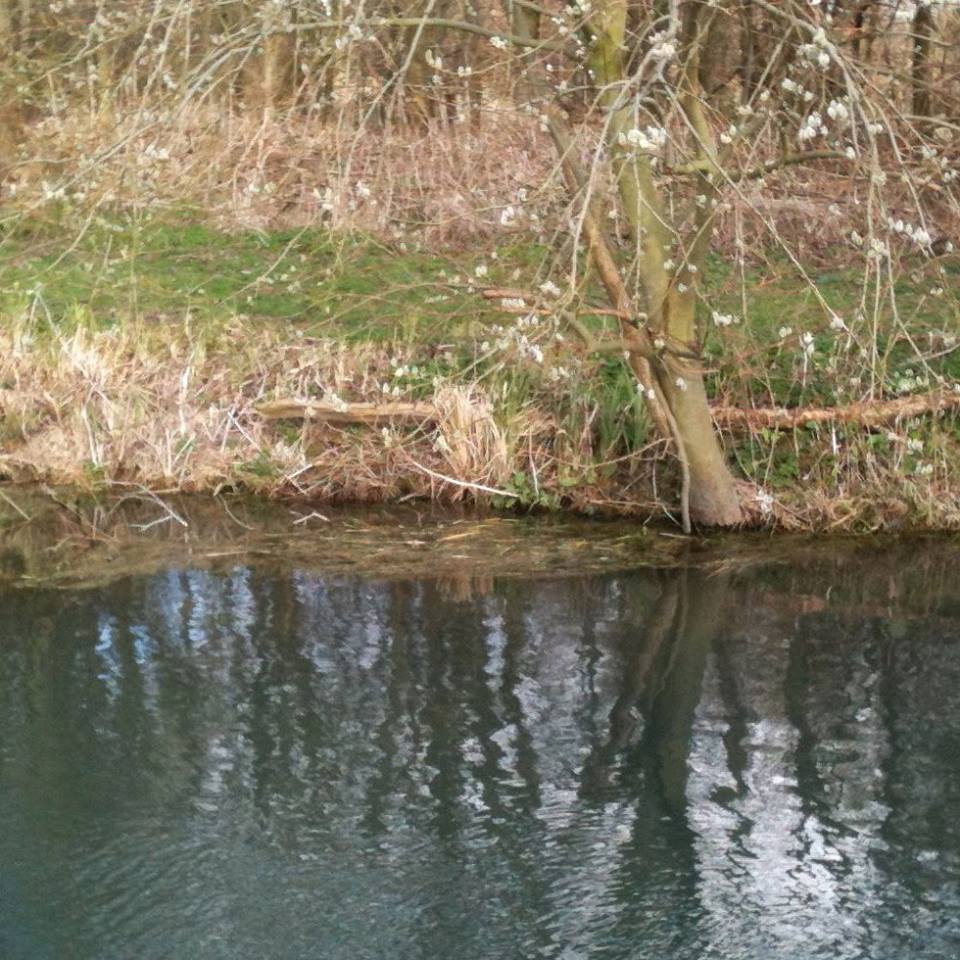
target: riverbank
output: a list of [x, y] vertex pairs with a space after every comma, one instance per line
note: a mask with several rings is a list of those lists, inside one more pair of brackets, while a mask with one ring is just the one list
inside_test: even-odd
[[[360, 237], [312, 231], [236, 234], [173, 222], [138, 228], [102, 222], [66, 251], [44, 248], [42, 238], [5, 242], [0, 334], [0, 475], [9, 482], [71, 485], [85, 491], [136, 488], [159, 492], [221, 493], [236, 491], [315, 504], [425, 501], [667, 519], [677, 512], [677, 466], [663, 443], [650, 433], [633, 379], [618, 358], [589, 356], [549, 317], [529, 317], [508, 297], [485, 297], [483, 292], [537, 279], [544, 252], [532, 244], [507, 244], [466, 254], [439, 255]], [[725, 448], [736, 466], [752, 526], [815, 531], [952, 530], [960, 526], [960, 422], [949, 414], [896, 421], [881, 427], [827, 422], [780, 431], [762, 427], [725, 433]], [[716, 325], [706, 346], [713, 399], [726, 407], [828, 405], [845, 400], [837, 344], [826, 329], [798, 349], [790, 323], [810, 310], [785, 273], [757, 284], [749, 325]], [[417, 401], [435, 412], [422, 422], [354, 426], [265, 417], [264, 404], [289, 399], [340, 404]], [[939, 338], [939, 357], [918, 370], [894, 339], [885, 348], [883, 377], [904, 396], [951, 384], [958, 371], [942, 316], [930, 313], [930, 298], [915, 294], [916, 314]], [[840, 272], [820, 285], [839, 307], [854, 294], [855, 279]], [[719, 263], [717, 311], [738, 295], [733, 284], [725, 295]]]
[[[518, 515], [468, 506], [415, 503], [366, 506], [291, 503], [244, 495], [156, 495], [134, 484], [97, 493], [83, 493], [76, 488], [0, 485], [0, 588], [51, 590], [95, 589], [125, 578], [151, 576], [162, 570], [205, 570], [225, 575], [240, 565], [272, 577], [279, 571], [388, 580], [439, 580], [453, 597], [484, 594], [495, 580], [586, 576], [638, 569], [701, 571], [709, 576], [752, 577], [766, 570], [774, 584], [786, 565], [834, 583], [828, 598], [799, 589], [793, 597], [799, 611], [810, 613], [830, 605], [879, 610], [891, 602], [920, 611], [926, 606], [917, 599], [949, 588], [953, 581], [947, 574], [960, 547], [957, 537], [938, 534], [822, 537], [803, 533], [727, 532], [706, 537], [681, 535], [668, 523], [638, 524], [630, 520], [606, 520], [561, 514]], [[855, 573], [865, 563], [873, 571], [869, 585]], [[894, 598], [888, 592], [894, 579], [904, 587]]]

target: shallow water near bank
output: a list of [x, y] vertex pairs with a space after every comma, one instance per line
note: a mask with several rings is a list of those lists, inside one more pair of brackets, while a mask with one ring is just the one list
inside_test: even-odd
[[[960, 547], [952, 540], [836, 542], [735, 540], [699, 543], [613, 525], [554, 525], [466, 515], [333, 512], [308, 520], [241, 502], [206, 526], [181, 503], [162, 507], [147, 497], [100, 513], [67, 501], [49, 516], [18, 500], [31, 519], [0, 534], [6, 574], [0, 607], [0, 956], [7, 960], [398, 958], [872, 958], [954, 958], [960, 946]], [[188, 526], [171, 519], [147, 526], [171, 508]]]

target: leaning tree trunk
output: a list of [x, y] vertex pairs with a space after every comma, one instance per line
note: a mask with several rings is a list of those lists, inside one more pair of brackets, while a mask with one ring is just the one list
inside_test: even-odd
[[[597, 102], [606, 115], [605, 127], [619, 198], [637, 246], [643, 312], [631, 299], [602, 227], [603, 218], [590, 207], [590, 175], [581, 168], [565, 116], [552, 102], [553, 91], [530, 63], [521, 88], [525, 97], [539, 100], [572, 193], [584, 197], [583, 226], [592, 262], [621, 321], [621, 334], [631, 368], [641, 384], [654, 423], [662, 434], [674, 441], [683, 474], [682, 509], [685, 530], [694, 521], [707, 526], [733, 526], [743, 519], [736, 487], [713, 426], [701, 370], [697, 361], [699, 345], [695, 322], [696, 284], [706, 257], [714, 214], [712, 206], [698, 213], [693, 240], [679, 270], [670, 264], [669, 252], [677, 238], [668, 226], [649, 156], [626, 148], [622, 141], [634, 125], [635, 105], [627, 95], [626, 46], [627, 0], [599, 0], [590, 16], [589, 66], [598, 92]], [[702, 40], [695, 13], [692, 28], [695, 37], [684, 73], [684, 109], [699, 138], [702, 167], [697, 188], [712, 199], [716, 190], [708, 174], [707, 162], [716, 166], [715, 151], [700, 103], [700, 60], [695, 49]], [[535, 41], [536, 20], [515, 10], [512, 25], [515, 36]]]
[[640, 253], [639, 273], [648, 328], [654, 339], [681, 346], [680, 351], [660, 353], [649, 365], [654, 381], [652, 403], [663, 407], [683, 466], [690, 518], [707, 526], [731, 526], [743, 521], [735, 483], [714, 430], [701, 370], [694, 357], [700, 352], [695, 315], [697, 285], [705, 264], [714, 219], [715, 179], [710, 175], [719, 168], [713, 136], [704, 114], [699, 49], [709, 36], [713, 9], [690, 4], [683, 33], [686, 54], [679, 95], [682, 107], [699, 143], [695, 193], [706, 200], [697, 207], [693, 236], [679, 267], [670, 266], [669, 252], [678, 239], [669, 228], [648, 154], [625, 147], [621, 141], [635, 123], [633, 103], [622, 94], [626, 84], [624, 53], [627, 0], [601, 0], [591, 23], [594, 36], [590, 49], [590, 65], [601, 94], [599, 100], [608, 113], [608, 141], [614, 154], [618, 193]]

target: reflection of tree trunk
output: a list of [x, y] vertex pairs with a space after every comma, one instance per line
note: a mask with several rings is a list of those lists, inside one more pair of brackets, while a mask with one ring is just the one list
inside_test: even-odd
[[699, 701], [706, 657], [716, 630], [722, 620], [728, 594], [726, 578], [693, 570], [667, 573], [640, 646], [624, 673], [621, 691], [611, 712], [609, 734], [605, 743], [585, 762], [584, 789], [590, 791], [603, 788], [615, 759], [630, 743], [641, 715], [647, 716], [644, 744], [654, 754], [666, 806], [673, 812], [680, 812], [684, 807], [687, 772], [686, 763], [694, 712]]
[[606, 750], [611, 756], [627, 746], [635, 729], [638, 713], [637, 709], [645, 700], [649, 701], [654, 698], [651, 689], [655, 666], [665, 645], [669, 646], [669, 638], [675, 630], [679, 603], [678, 579], [671, 575], [664, 585], [650, 619], [650, 625], [644, 636], [643, 643], [625, 676], [623, 688], [611, 712], [610, 721], [610, 734]]
[[670, 664], [665, 671], [651, 709], [649, 732], [650, 743], [657, 752], [661, 785], [668, 808], [674, 813], [680, 813], [685, 805], [689, 744], [695, 711], [700, 699], [703, 676], [708, 650], [722, 619], [729, 588], [726, 578], [693, 570], [680, 573], [680, 609]]
[[671, 573], [664, 582], [649, 619], [649, 626], [636, 640], [637, 645], [624, 669], [622, 687], [609, 715], [609, 733], [604, 743], [595, 749], [584, 765], [583, 788], [586, 793], [602, 790], [607, 784], [611, 770], [617, 758], [631, 743], [642, 715], [643, 704], [653, 699], [652, 693], [654, 669], [675, 628], [678, 608], [679, 594], [677, 578]]
[[378, 754], [373, 771], [364, 794], [364, 827], [375, 835], [385, 834], [388, 828], [387, 815], [390, 798], [400, 780], [409, 781], [409, 757], [404, 756], [398, 733], [406, 728], [412, 741], [418, 743], [420, 736], [416, 705], [410, 694], [417, 688], [411, 668], [414, 659], [412, 625], [416, 623], [416, 586], [410, 582], [400, 581], [386, 586], [388, 602], [386, 619], [390, 640], [384, 659], [388, 672], [384, 681], [386, 698], [382, 720], [377, 728], [375, 738]]

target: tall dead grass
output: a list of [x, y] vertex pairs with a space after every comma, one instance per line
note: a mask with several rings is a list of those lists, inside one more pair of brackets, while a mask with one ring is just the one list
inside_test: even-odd
[[[135, 484], [154, 491], [205, 492], [240, 489], [273, 496], [322, 501], [382, 502], [405, 499], [563, 505], [573, 509], [651, 517], [671, 510], [656, 494], [669, 484], [670, 462], [658, 458], [658, 445], [604, 466], [584, 435], [570, 440], [568, 399], [563, 390], [537, 392], [536, 399], [510, 414], [495, 404], [496, 385], [452, 379], [438, 384], [431, 401], [438, 413], [435, 422], [410, 429], [331, 428], [322, 424], [270, 423], [256, 414], [259, 402], [286, 397], [336, 396], [349, 400], [376, 400], [391, 363], [410, 361], [403, 349], [287, 336], [238, 317], [199, 332], [188, 323], [131, 323], [107, 330], [79, 322], [72, 330], [51, 333], [25, 317], [7, 317], [0, 327], [0, 478], [99, 488]], [[906, 475], [900, 463], [874, 458], [867, 470], [853, 437], [850, 456], [833, 483], [801, 483], [779, 489], [772, 506], [757, 499], [755, 486], [744, 482], [743, 495], [751, 525], [792, 529], [867, 530], [912, 528], [960, 529], [960, 492], [947, 469], [951, 446], [932, 478]], [[587, 410], [584, 431], [594, 416]]]
[[443, 384], [434, 398], [440, 414], [437, 425], [411, 431], [332, 430], [318, 425], [275, 427], [257, 415], [257, 403], [278, 397], [337, 396], [353, 400], [380, 399], [379, 387], [398, 351], [370, 346], [345, 346], [334, 341], [286, 338], [239, 319], [199, 335], [187, 325], [132, 324], [107, 331], [81, 326], [66, 334], [37, 334], [23, 318], [0, 328], [0, 469], [8, 478], [85, 485], [133, 481], [155, 490], [206, 491], [238, 486], [266, 493], [372, 501], [408, 494], [457, 499], [481, 487], [497, 488], [507, 482], [526, 443], [522, 424], [497, 424], [490, 400], [478, 384]]
[[[568, 202], [551, 146], [534, 118], [502, 102], [486, 112], [481, 126], [432, 121], [425, 126], [346, 123], [294, 112], [267, 118], [254, 111], [235, 112], [201, 102], [174, 110], [131, 110], [126, 113], [70, 111], [19, 124], [17, 145], [0, 158], [0, 213], [4, 218], [56, 216], [69, 233], [99, 211], [182, 212], [225, 228], [270, 229], [322, 224], [441, 249], [470, 249], [510, 239], [551, 241], [568, 233]], [[845, 247], [863, 212], [854, 204], [856, 187], [835, 163], [788, 169], [771, 178], [746, 183], [718, 214], [717, 251], [732, 256], [770, 250], [772, 234], [783, 239], [801, 260]], [[960, 237], [953, 210], [944, 209], [937, 225], [938, 237]], [[960, 136], [944, 125], [941, 154], [960, 152]], [[916, 199], [905, 186], [902, 208], [910, 211]]]

